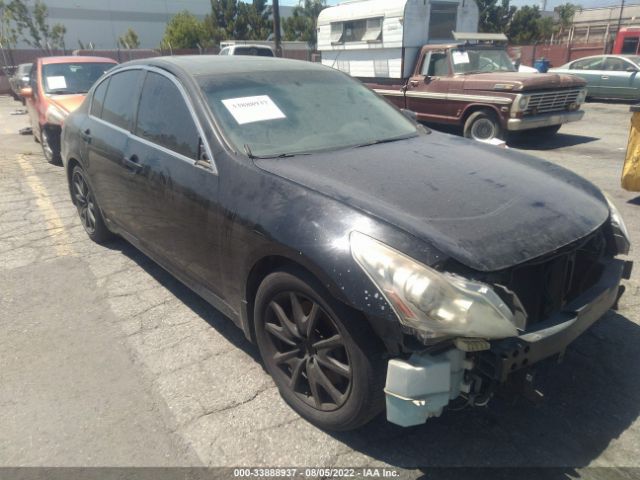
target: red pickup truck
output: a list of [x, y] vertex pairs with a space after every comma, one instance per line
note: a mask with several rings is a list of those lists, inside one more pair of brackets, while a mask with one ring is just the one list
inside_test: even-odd
[[579, 108], [586, 98], [585, 81], [571, 75], [532, 73], [518, 73], [504, 48], [492, 45], [451, 43], [424, 46], [419, 53], [412, 76], [404, 80], [381, 78], [362, 79], [364, 83], [399, 107], [414, 111], [420, 121], [461, 126], [466, 137], [482, 140], [505, 137], [507, 132], [522, 131], [533, 131], [547, 135], [556, 134], [563, 123], [580, 120], [585, 113]]

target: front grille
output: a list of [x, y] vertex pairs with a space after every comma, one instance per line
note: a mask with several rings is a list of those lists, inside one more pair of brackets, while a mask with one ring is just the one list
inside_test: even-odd
[[585, 239], [565, 248], [553, 255], [515, 267], [503, 273], [503, 279], [506, 283], [506, 287], [517, 295], [527, 314], [527, 325], [529, 326], [545, 319], [561, 309], [595, 284], [601, 276], [603, 269], [601, 261], [607, 251], [605, 232], [601, 229]]
[[577, 98], [581, 90], [577, 89], [573, 90], [566, 89], [568, 90], [561, 90], [548, 92], [544, 92], [531, 94], [528, 106], [524, 113], [527, 115], [532, 115], [540, 113], [545, 113], [568, 110], [570, 105], [576, 103]]

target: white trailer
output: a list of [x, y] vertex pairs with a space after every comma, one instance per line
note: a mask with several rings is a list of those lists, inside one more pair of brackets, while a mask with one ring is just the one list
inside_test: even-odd
[[360, 78], [406, 78], [411, 75], [415, 60], [422, 46], [429, 43], [448, 43], [453, 39], [452, 31], [477, 33], [479, 14], [475, 0], [351, 0], [323, 10], [318, 17], [318, 48], [322, 56], [322, 63]]

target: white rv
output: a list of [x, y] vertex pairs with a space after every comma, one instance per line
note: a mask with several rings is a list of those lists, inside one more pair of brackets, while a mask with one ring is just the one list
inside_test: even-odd
[[475, 0], [351, 0], [323, 10], [318, 17], [318, 48], [322, 56], [322, 63], [360, 78], [405, 78], [411, 75], [416, 57], [422, 46], [429, 43], [448, 42], [452, 40], [452, 31], [477, 33], [479, 14]]

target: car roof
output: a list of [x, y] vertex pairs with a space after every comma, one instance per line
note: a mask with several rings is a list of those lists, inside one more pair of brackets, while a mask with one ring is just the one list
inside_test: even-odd
[[325, 71], [330, 68], [311, 62], [271, 57], [200, 55], [156, 57], [122, 63], [121, 67], [140, 65], [154, 66], [170, 70], [178, 69], [192, 76], [204, 76], [241, 73], [254, 73], [270, 71], [306, 71], [310, 70]]
[[87, 56], [53, 56], [51, 57], [43, 57], [39, 59], [43, 65], [52, 64], [77, 63], [111, 63], [118, 64], [115, 60], [107, 57]]
[[600, 57], [607, 58], [618, 58], [625, 59], [630, 61], [634, 61], [629, 57], [637, 57], [637, 55], [633, 55], [613, 54], [603, 54], [599, 55], [594, 55], [583, 57], [573, 60], [567, 63], [573, 63], [577, 61], [589, 59], [602, 58]]

